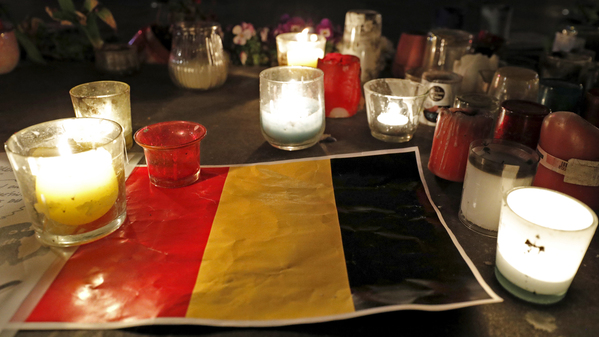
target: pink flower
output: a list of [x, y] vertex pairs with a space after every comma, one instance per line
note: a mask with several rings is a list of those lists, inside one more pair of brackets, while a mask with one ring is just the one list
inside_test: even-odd
[[242, 51], [239, 55], [240, 61], [242, 65], [245, 65], [247, 61], [248, 57], [247, 53], [244, 51]]
[[242, 46], [246, 44], [247, 40], [251, 39], [256, 33], [254, 28], [252, 24], [243, 22], [242, 23], [241, 25], [237, 25], [233, 27], [232, 32], [236, 36], [233, 38], [233, 42], [238, 45]]

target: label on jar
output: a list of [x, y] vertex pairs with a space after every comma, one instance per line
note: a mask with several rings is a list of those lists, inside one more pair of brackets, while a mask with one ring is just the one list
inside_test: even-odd
[[537, 152], [539, 153], [540, 159], [539, 163], [548, 169], [565, 176], [564, 177], [564, 182], [577, 185], [594, 187], [599, 186], [599, 162], [595, 161], [582, 160], [573, 158], [567, 161], [553, 156], [545, 151], [539, 146], [537, 146]]
[[452, 84], [448, 84], [423, 81], [423, 83], [427, 86], [429, 90], [429, 94], [426, 99], [424, 106], [425, 108], [429, 108], [435, 106], [444, 107], [448, 107], [452, 106], [455, 95], [453, 86]]

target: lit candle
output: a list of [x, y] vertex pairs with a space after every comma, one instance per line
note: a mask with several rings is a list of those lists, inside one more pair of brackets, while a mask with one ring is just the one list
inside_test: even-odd
[[308, 27], [300, 33], [289, 33], [279, 34], [276, 39], [277, 41], [277, 45], [279, 65], [302, 66], [312, 67], [316, 68], [318, 63], [318, 59], [323, 58], [325, 50], [326, 40], [323, 36], [308, 33]]
[[498, 231], [496, 265], [496, 275], [499, 282], [511, 293], [523, 299], [538, 303], [553, 303], [563, 299], [578, 269], [597, 227], [597, 216], [590, 208], [578, 200], [559, 192], [543, 188], [533, 187], [517, 187], [504, 194]]
[[261, 114], [261, 121], [263, 132], [268, 136], [284, 143], [301, 143], [320, 135], [324, 128], [324, 110], [318, 100], [306, 97], [298, 96], [294, 87], [296, 83], [290, 83], [287, 87], [283, 87], [281, 94], [276, 100], [271, 100], [267, 106], [263, 107]]
[[[112, 164], [112, 156], [106, 149], [101, 148], [73, 154], [69, 145], [65, 144], [58, 147], [59, 156], [38, 159], [39, 167], [37, 172], [31, 172], [36, 176], [35, 189], [37, 202], [34, 206], [38, 212], [43, 213], [50, 219], [65, 225], [81, 225], [89, 223], [98, 219], [108, 212], [113, 206], [119, 194], [119, 183]], [[35, 155], [49, 155], [56, 150], [44, 149], [33, 154]]]

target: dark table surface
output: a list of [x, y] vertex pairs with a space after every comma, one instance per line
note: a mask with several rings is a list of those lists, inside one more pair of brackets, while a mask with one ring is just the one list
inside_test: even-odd
[[[145, 125], [168, 120], [188, 120], [198, 122], [207, 127], [208, 135], [202, 142], [201, 162], [207, 165], [223, 165], [281, 160], [417, 146], [421, 154], [423, 170], [433, 201], [441, 211], [447, 224], [486, 282], [505, 301], [497, 304], [491, 304], [439, 312], [399, 311], [325, 323], [266, 328], [228, 328], [197, 326], [150, 326], [119, 330], [81, 331], [64, 330], [58, 331], [19, 331], [17, 337], [51, 336], [55, 337], [80, 336], [194, 335], [215, 336], [365, 336], [388, 335], [411, 336], [599, 336], [599, 241], [594, 238], [565, 299], [551, 306], [534, 305], [513, 297], [499, 285], [494, 276], [495, 246], [497, 240], [478, 235], [461, 224], [457, 217], [462, 185], [437, 178], [428, 171], [427, 166], [434, 128], [421, 125], [413, 140], [402, 144], [386, 143], [371, 137], [364, 110], [360, 111], [353, 117], [344, 119], [327, 119], [326, 130], [336, 141], [320, 143], [308, 149], [292, 152], [275, 149], [264, 140], [259, 127], [259, 68], [231, 68], [225, 86], [207, 92], [191, 91], [178, 88], [170, 80], [166, 65], [145, 65], [138, 74], [123, 78], [113, 78], [98, 73], [90, 63], [51, 63], [43, 67], [23, 62], [13, 72], [0, 76], [0, 138], [6, 140], [13, 133], [31, 125], [50, 120], [75, 116], [69, 94], [70, 88], [82, 83], [107, 79], [122, 80], [130, 85], [133, 128], [134, 132]], [[143, 152], [136, 144], [131, 151]]]

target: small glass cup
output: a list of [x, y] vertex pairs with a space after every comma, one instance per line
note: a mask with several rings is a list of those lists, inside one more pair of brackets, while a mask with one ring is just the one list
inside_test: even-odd
[[360, 76], [360, 62], [359, 58], [353, 55], [344, 55], [337, 53], [329, 53], [323, 58], [318, 60], [318, 68], [324, 72], [325, 109], [326, 117], [335, 118], [340, 118], [351, 117], [357, 113], [362, 96]]
[[368, 121], [372, 136], [380, 140], [388, 142], [406, 142], [411, 140], [419, 124], [418, 119], [423, 110], [424, 101], [428, 94], [425, 85], [408, 80], [402, 79], [391, 79], [377, 79], [367, 82], [364, 87]]
[[532, 101], [536, 103], [539, 85], [539, 75], [533, 70], [520, 67], [508, 66], [506, 67], [502, 67], [496, 70], [493, 76], [493, 78], [488, 88], [487, 94], [497, 99], [501, 103], [506, 100], [515, 100], [513, 99]]
[[172, 45], [168, 63], [169, 74], [174, 84], [182, 88], [190, 89], [205, 90], [220, 87], [225, 83], [228, 73], [227, 57], [223, 48], [220, 25], [215, 23], [199, 22], [182, 22], [173, 25], [173, 34]]
[[107, 119], [91, 118], [71, 118], [51, 121], [31, 126], [12, 135], [5, 144], [5, 149], [16, 177], [37, 238], [43, 244], [53, 246], [73, 246], [95, 241], [113, 232], [122, 225], [126, 217], [125, 156], [122, 128], [118, 123]]
[[472, 49], [473, 35], [465, 31], [454, 29], [441, 28], [432, 30], [427, 35], [427, 44], [424, 55], [422, 64], [425, 71], [434, 70], [453, 71], [454, 62], [459, 60]]
[[196, 182], [200, 176], [200, 142], [206, 136], [207, 130], [202, 124], [186, 121], [167, 121], [146, 126], [136, 132], [134, 137], [137, 144], [143, 147], [150, 181], [154, 186], [166, 188], [175, 188], [187, 186]]
[[427, 37], [423, 34], [415, 33], [402, 33], [399, 39], [393, 64], [392, 69], [393, 76], [399, 78], [405, 78], [408, 70], [421, 67], [426, 46]]
[[133, 145], [130, 94], [130, 87], [127, 83], [115, 81], [99, 81], [82, 84], [77, 86], [69, 90], [76, 117], [96, 117], [109, 119], [117, 122], [122, 126], [127, 148], [129, 150]]
[[117, 76], [123, 76], [130, 75], [136, 72], [140, 69], [140, 62], [137, 47], [126, 44], [105, 43], [102, 47], [94, 51], [95, 53], [95, 61], [96, 69], [102, 73]]
[[585, 75], [587, 70], [591, 67], [593, 58], [592, 56], [584, 54], [558, 52], [558, 53], [545, 54], [541, 59], [540, 64], [541, 72], [541, 77], [546, 78], [557, 78], [562, 79], [576, 83], [579, 83]]
[[315, 34], [310, 34], [306, 32], [296, 33], [284, 33], [276, 36], [277, 54], [278, 62], [279, 66], [306, 66], [316, 68], [318, 60], [325, 56], [326, 39], [324, 36]]
[[298, 150], [310, 147], [317, 144], [324, 132], [325, 127], [324, 74], [322, 70], [316, 68], [293, 66], [280, 66], [267, 69], [260, 73], [260, 119], [262, 134], [271, 145], [277, 148], [290, 151]]
[[480, 234], [490, 237], [496, 237], [503, 194], [514, 187], [531, 185], [535, 174], [539, 157], [536, 151], [516, 142], [497, 139], [479, 139], [471, 142], [464, 181], [460, 210], [458, 214], [460, 220], [466, 227]]
[[542, 304], [553, 304], [564, 298], [587, 250], [598, 224], [597, 215], [588, 206], [576, 199], [567, 195], [553, 190], [537, 187], [517, 187], [504, 194], [500, 214], [497, 241], [497, 249], [495, 275], [500, 284], [513, 295], [526, 301]]

